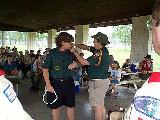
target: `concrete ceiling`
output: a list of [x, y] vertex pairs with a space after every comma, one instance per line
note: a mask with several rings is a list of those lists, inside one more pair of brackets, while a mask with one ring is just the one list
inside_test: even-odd
[[76, 25], [91, 24], [89, 25], [95, 27], [93, 26], [103, 25], [107, 26], [110, 25], [127, 24], [131, 23], [131, 17], [150, 15], [153, 7], [156, 1], [157, 0], [1, 0], [0, 3], [0, 30], [4, 30], [11, 31], [9, 30], [24, 31], [42, 31], [51, 29], [55, 29], [72, 28]]

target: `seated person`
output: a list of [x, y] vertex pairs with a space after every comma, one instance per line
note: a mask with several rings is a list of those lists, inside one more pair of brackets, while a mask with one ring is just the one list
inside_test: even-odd
[[121, 78], [121, 72], [119, 64], [117, 61], [114, 61], [112, 67], [111, 72], [110, 70], [111, 74], [109, 79], [111, 84], [109, 88], [111, 90], [113, 90], [112, 95], [114, 99], [117, 95], [117, 93], [116, 89], [115, 84], [119, 84], [119, 82]]
[[114, 61], [114, 56], [112, 55], [110, 55], [110, 67], [111, 67], [115, 60]]
[[130, 68], [131, 72], [136, 73], [138, 70], [136, 64], [132, 63], [130, 66]]
[[122, 71], [129, 72], [130, 72], [130, 59], [126, 59], [125, 63], [122, 65]]
[[17, 65], [15, 61], [13, 61], [13, 57], [10, 53], [7, 57], [7, 59], [4, 63], [3, 68], [5, 72], [6, 75], [4, 76], [12, 82], [12, 84], [19, 84], [20, 82], [20, 73], [19, 75], [20, 71], [20, 70]]
[[[125, 63], [122, 65], [122, 71], [129, 72], [131, 72], [131, 68], [130, 70], [131, 64], [130, 63], [130, 59], [126, 59]], [[130, 75], [126, 75], [122, 77], [122, 80], [130, 80], [131, 76], [130, 78]]]
[[19, 71], [17, 68], [17, 66], [15, 62], [13, 61], [13, 57], [10, 53], [7, 57], [7, 59], [4, 63], [3, 67], [6, 74], [9, 75], [17, 75]]
[[141, 72], [139, 76], [142, 80], [147, 80], [150, 76], [151, 72], [152, 74], [153, 68], [153, 63], [151, 57], [151, 55], [148, 55], [143, 58], [145, 59], [141, 61], [139, 65], [139, 71]]

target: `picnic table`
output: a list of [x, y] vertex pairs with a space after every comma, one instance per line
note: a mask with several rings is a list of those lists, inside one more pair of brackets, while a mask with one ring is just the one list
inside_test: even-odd
[[15, 85], [15, 89], [18, 96], [19, 85], [20, 83], [20, 77], [17, 75], [5, 75], [5, 78], [9, 80], [13, 85], [14, 87]]
[[127, 72], [122, 71], [122, 77], [125, 76], [130, 76], [130, 79], [129, 80], [125, 80], [125, 79], [121, 81], [120, 82], [118, 85], [127, 85], [125, 84], [129, 85], [127, 84], [133, 84], [135, 90], [137, 90], [137, 83], [140, 83], [142, 81], [138, 76], [140, 72], [136, 72], [136, 73], [131, 72], [125, 73]]

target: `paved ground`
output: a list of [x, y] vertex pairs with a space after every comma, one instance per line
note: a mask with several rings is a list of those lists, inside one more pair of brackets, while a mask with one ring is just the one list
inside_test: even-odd
[[[21, 85], [19, 85], [19, 98], [25, 110], [36, 120], [51, 120], [51, 115], [50, 111], [42, 101], [42, 97], [40, 96], [38, 92], [33, 92], [29, 90], [30, 84], [27, 80], [23, 81]], [[88, 95], [87, 88], [83, 88], [82, 90], [81, 88], [81, 92], [76, 94], [76, 120], [93, 120], [91, 108], [88, 101]], [[124, 107], [124, 108], [128, 106], [130, 104], [135, 93], [136, 92], [132, 89], [125, 88], [123, 87], [119, 87], [119, 94], [118, 98], [114, 99], [113, 100], [110, 96], [106, 96], [105, 101], [105, 105], [107, 109], [117, 109], [118, 106]], [[65, 116], [66, 114], [64, 109], [66, 108], [64, 107], [63, 106], [61, 113], [61, 120], [67, 120]]]

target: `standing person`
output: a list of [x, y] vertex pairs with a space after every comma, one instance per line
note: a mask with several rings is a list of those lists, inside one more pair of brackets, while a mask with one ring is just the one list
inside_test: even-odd
[[[63, 104], [64, 105], [67, 107], [67, 114], [68, 120], [74, 120], [75, 99], [74, 82], [73, 77], [72, 79], [73, 73], [72, 69], [76, 68], [77, 67], [77, 63], [73, 61], [75, 61], [75, 56], [70, 52], [71, 42], [75, 41], [74, 40], [72, 36], [66, 32], [61, 32], [56, 38], [56, 45], [57, 47], [51, 50], [50, 51], [45, 60], [43, 66], [43, 74], [46, 85], [47, 91], [51, 93], [52, 93], [55, 91], [58, 97], [57, 101], [52, 104], [49, 104], [47, 106], [52, 109], [53, 120], [60, 120], [60, 108]], [[48, 99], [48, 104], [50, 100], [51, 98], [52, 100], [54, 96], [49, 96], [49, 94], [47, 95]]]
[[93, 44], [94, 42], [94, 47], [90, 47], [83, 44], [75, 44], [75, 46], [82, 49], [87, 50], [93, 53], [94, 54], [87, 59], [86, 60], [81, 57], [76, 49], [72, 48], [73, 49], [70, 49], [75, 55], [80, 63], [83, 65], [89, 65], [88, 68], [88, 73], [90, 81], [89, 82], [89, 101], [93, 109], [94, 113], [95, 120], [106, 120], [105, 118], [106, 114], [106, 110], [104, 106], [104, 100], [105, 94], [107, 91], [108, 87], [110, 83], [109, 79], [109, 75], [108, 70], [110, 62], [108, 49], [105, 46], [109, 43], [107, 35], [104, 34], [100, 32], [99, 32], [95, 35], [91, 37], [94, 38]]

